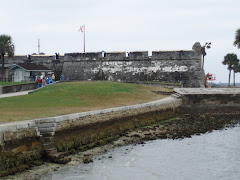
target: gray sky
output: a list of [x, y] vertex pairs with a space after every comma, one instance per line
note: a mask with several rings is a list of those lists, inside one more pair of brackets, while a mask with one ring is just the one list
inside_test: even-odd
[[[86, 25], [86, 52], [107, 51], [135, 51], [146, 50], [150, 51], [159, 50], [190, 50], [193, 44], [198, 41], [203, 45], [206, 42], [212, 42], [212, 48], [207, 50], [207, 55], [205, 58], [205, 72], [216, 74], [217, 82], [228, 82], [228, 73], [227, 66], [222, 65], [222, 60], [227, 53], [236, 53], [240, 60], [240, 50], [233, 46], [236, 31], [240, 26], [240, 6], [239, 0], [175, 0], [6, 0], [1, 0], [0, 21], [0, 34], [7, 34], [12, 36], [16, 47], [15, 55], [24, 55], [38, 52], [37, 43], [39, 37], [41, 46], [41, 52], [48, 54], [53, 54], [58, 51], [61, 54], [73, 52], [83, 52], [83, 33], [78, 32], [79, 26]], [[240, 83], [240, 74], [236, 76], [236, 81]]]

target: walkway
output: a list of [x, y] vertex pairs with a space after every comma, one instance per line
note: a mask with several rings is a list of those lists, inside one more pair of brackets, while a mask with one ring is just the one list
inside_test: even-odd
[[3, 98], [17, 96], [26, 95], [30, 92], [35, 91], [33, 90], [27, 90], [29, 91], [24, 91], [12, 93], [0, 94], [0, 98]]
[[186, 95], [195, 94], [195, 95], [206, 94], [216, 95], [217, 94], [240, 94], [240, 88], [174, 88], [174, 92], [175, 92], [182, 95]]

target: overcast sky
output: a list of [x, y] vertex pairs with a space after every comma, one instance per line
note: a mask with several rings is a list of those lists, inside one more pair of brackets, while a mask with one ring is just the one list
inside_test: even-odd
[[[207, 50], [207, 55], [205, 58], [205, 72], [216, 74], [217, 82], [228, 82], [228, 73], [227, 66], [222, 65], [222, 60], [227, 53], [233, 53], [237, 54], [240, 60], [240, 50], [233, 46], [236, 30], [240, 28], [240, 0], [200, 0], [196, 1], [190, 0], [6, 0], [0, 0], [0, 34], [6, 34], [11, 35], [16, 46], [15, 55], [26, 55], [38, 52], [38, 39], [40, 39], [41, 51], [47, 54], [53, 54], [57, 52], [61, 54], [73, 52], [83, 52], [83, 33], [77, 31], [81, 25], [86, 25], [86, 52], [107, 51], [138, 51], [145, 50], [149, 51], [160, 50], [191, 50], [194, 43], [199, 42], [203, 45], [207, 42], [212, 42], [212, 48]], [[235, 81], [240, 82], [240, 74]]]

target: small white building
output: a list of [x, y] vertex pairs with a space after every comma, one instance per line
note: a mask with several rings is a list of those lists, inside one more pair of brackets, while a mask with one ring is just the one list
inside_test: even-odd
[[14, 72], [13, 73], [13, 77], [12, 81], [15, 82], [29, 81], [33, 81], [34, 79], [34, 75], [38, 75], [39, 76], [43, 75], [44, 78], [48, 73], [53, 72], [45, 66], [41, 65], [29, 64], [15, 64], [9, 69]]

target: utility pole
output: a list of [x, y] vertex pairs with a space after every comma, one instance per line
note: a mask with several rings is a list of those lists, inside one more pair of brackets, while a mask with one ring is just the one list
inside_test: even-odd
[[38, 39], [38, 54], [40, 54], [40, 39]]

